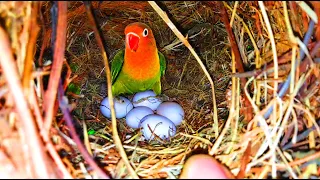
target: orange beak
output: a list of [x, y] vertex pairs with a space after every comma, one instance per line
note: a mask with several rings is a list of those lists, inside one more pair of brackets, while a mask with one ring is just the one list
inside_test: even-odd
[[138, 49], [139, 43], [139, 38], [140, 40], [139, 36], [138, 36], [134, 33], [128, 33], [127, 36], [127, 44], [128, 44], [130, 49], [134, 51], [136, 51]]

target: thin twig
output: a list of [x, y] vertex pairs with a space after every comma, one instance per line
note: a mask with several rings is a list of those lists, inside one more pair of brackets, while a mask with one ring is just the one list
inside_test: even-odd
[[206, 69], [206, 68], [197, 54], [189, 43], [188, 41], [181, 33], [172, 22], [164, 11], [153, 1], [148, 1], [148, 2], [158, 14], [166, 23], [169, 27], [184, 45], [188, 48], [195, 58], [201, 67], [208, 79], [210, 83], [212, 91], [213, 104], [213, 108], [214, 116], [213, 115], [215, 130], [215, 137], [218, 137], [219, 130], [218, 129], [218, 120], [217, 109], [215, 93], [214, 83], [209, 73]]
[[85, 2], [86, 11], [90, 22], [94, 31], [95, 38], [100, 48], [102, 56], [104, 61], [107, 80], [108, 98], [111, 111], [112, 127], [113, 139], [117, 149], [125, 164], [128, 169], [129, 173], [131, 174], [132, 178], [137, 179], [139, 178], [135, 171], [131, 166], [125, 151], [122, 145], [121, 140], [118, 134], [116, 117], [115, 114], [113, 98], [112, 91], [111, 76], [108, 58], [107, 57], [104, 45], [94, 17], [92, 11], [90, 4], [90, 2]]
[[[289, 36], [289, 38], [293, 45], [292, 50], [292, 56], [291, 65], [291, 69], [294, 69], [295, 67], [296, 62], [296, 57], [297, 43], [291, 26], [286, 2], [283, 1], [283, 5], [284, 11], [285, 20]], [[292, 71], [290, 72], [291, 74], [290, 91], [290, 93], [292, 93], [294, 88], [295, 72], [296, 71]]]
[[[230, 111], [229, 114], [228, 118], [222, 130], [209, 153], [211, 156], [215, 154], [222, 141], [230, 126], [232, 119], [234, 119], [234, 118], [236, 114], [235, 105], [236, 101], [235, 103], [236, 98], [235, 97], [237, 92], [236, 89], [236, 82], [237, 82], [235, 77], [232, 77], [232, 91], [231, 105], [229, 111]], [[235, 63], [236, 63], [235, 60], [234, 53], [232, 52], [232, 70], [234, 73], [236, 68]]]
[[[259, 6], [261, 10], [263, 18], [264, 18], [265, 23], [267, 27], [269, 38], [271, 42], [272, 52], [273, 52], [274, 70], [274, 79], [278, 80], [278, 59], [276, 47], [275, 41], [273, 33], [269, 20], [265, 7], [262, 1], [258, 1]], [[274, 97], [278, 96], [277, 95], [278, 87], [278, 83], [276, 80], [274, 83]], [[276, 111], [277, 113], [276, 107], [277, 109], [276, 103], [273, 107], [274, 111], [273, 117], [276, 118]]]
[[[320, 157], [320, 152], [316, 152], [316, 153], [306, 156], [303, 158], [293, 161], [289, 163], [289, 166], [296, 166], [312, 160], [316, 159]], [[281, 168], [285, 168], [285, 165], [277, 165], [277, 167]]]
[[234, 5], [234, 9], [233, 9], [230, 21], [230, 25], [232, 28], [234, 20], [238, 5], [239, 1], [236, 1]]
[[34, 53], [34, 50], [36, 46], [36, 44], [38, 33], [40, 30], [40, 29], [37, 23], [37, 19], [39, 2], [33, 2], [32, 5], [33, 5], [31, 13], [31, 17], [29, 21], [30, 24], [29, 29], [30, 37], [27, 46], [27, 51], [23, 73], [22, 84], [25, 92], [27, 95], [30, 87], [30, 83], [32, 76], [32, 69]]

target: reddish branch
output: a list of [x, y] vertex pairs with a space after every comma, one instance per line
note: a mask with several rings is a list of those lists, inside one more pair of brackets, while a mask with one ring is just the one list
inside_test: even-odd
[[28, 105], [27, 100], [23, 93], [22, 86], [16, 64], [14, 59], [12, 50], [10, 45], [10, 41], [4, 29], [0, 26], [0, 48], [3, 53], [1, 54], [0, 58], [0, 62], [4, 76], [7, 82], [9, 88], [12, 93], [13, 98], [15, 102], [15, 107], [19, 118], [23, 126], [22, 127], [24, 133], [27, 138], [26, 140], [35, 172], [37, 178], [53, 178], [56, 176], [52, 173], [52, 169], [48, 165], [48, 156], [44, 153], [44, 148], [37, 130], [35, 122], [30, 111], [30, 107]]
[[292, 17], [292, 22], [294, 30], [295, 31], [299, 32], [300, 35], [302, 35], [300, 27], [298, 21], [299, 23], [297, 15], [299, 14], [299, 11], [298, 11], [296, 2], [292, 1], [289, 1], [289, 5], [290, 9], [292, 12], [291, 14], [293, 18]]
[[[231, 48], [235, 56], [236, 66], [237, 71], [240, 72], [244, 72], [243, 64], [241, 58], [240, 52], [237, 45], [235, 38], [235, 37], [231, 28], [229, 20], [228, 15], [225, 8], [223, 4], [223, 2], [219, 2], [220, 6], [221, 14], [221, 18], [225, 26], [226, 30], [228, 34], [229, 39], [231, 46]], [[242, 79], [242, 81], [244, 80], [246, 79]], [[244, 83], [243, 86], [245, 85]]]
[[[229, 39], [231, 46], [232, 52], [234, 53], [235, 57], [236, 64], [236, 68], [238, 72], [243, 73], [244, 71], [243, 63], [242, 62], [240, 52], [237, 45], [235, 38], [235, 37], [231, 28], [229, 20], [228, 15], [225, 8], [223, 4], [223, 2], [219, 2], [221, 13], [221, 18], [225, 26], [226, 30], [228, 34]], [[252, 108], [250, 103], [246, 96], [245, 97], [244, 105], [246, 109], [245, 117], [246, 121], [250, 121], [252, 118]], [[240, 78], [242, 91], [243, 93], [245, 88], [246, 82], [247, 82], [245, 78]]]
[[63, 64], [66, 43], [67, 25], [67, 2], [65, 1], [58, 1], [58, 17], [57, 28], [56, 33], [57, 31], [54, 50], [53, 61], [50, 77], [47, 91], [46, 92], [44, 99], [45, 122], [44, 124], [45, 126], [45, 131], [43, 132], [49, 132], [54, 114], [54, 106], [56, 102], [57, 91]]
[[250, 140], [245, 151], [242, 157], [241, 163], [240, 170], [236, 178], [239, 179], [243, 179], [245, 177], [245, 173], [247, 165], [250, 161], [251, 149], [251, 142]]
[[264, 36], [262, 35], [263, 33], [262, 34], [262, 29], [260, 23], [259, 15], [257, 11], [254, 16], [255, 20], [255, 24], [258, 31], [259, 38], [260, 37]]
[[[320, 16], [320, 2], [314, 1], [316, 2], [312, 2], [314, 6], [316, 14], [317, 14], [318, 20]], [[315, 33], [317, 41], [319, 41], [320, 39], [320, 27], [318, 23], [317, 25], [316, 32]]]
[[43, 20], [42, 31], [43, 29], [42, 38], [42, 43], [40, 53], [38, 60], [39, 67], [40, 66], [42, 66], [42, 62], [43, 56], [45, 50], [50, 44], [52, 29], [50, 28], [51, 29], [47, 29], [46, 30], [45, 25]]
[[305, 11], [302, 11], [302, 15], [303, 23], [304, 33], [306, 33], [308, 31], [309, 23], [307, 15]]
[[[314, 7], [315, 11], [317, 15], [319, 21], [320, 15], [320, 2], [316, 1], [312, 2], [311, 2]], [[320, 27], [319, 22], [316, 26], [315, 36], [317, 41], [320, 41]]]

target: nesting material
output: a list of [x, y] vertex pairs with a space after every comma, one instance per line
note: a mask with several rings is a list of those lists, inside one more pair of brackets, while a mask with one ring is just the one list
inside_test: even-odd
[[[41, 178], [99, 178], [103, 177], [118, 178], [166, 178], [177, 179], [183, 170], [188, 167], [184, 164], [189, 157], [197, 153], [208, 154], [226, 167], [236, 178], [319, 178], [319, 139], [320, 129], [317, 121], [320, 117], [319, 98], [319, 61], [320, 33], [318, 24], [319, 18], [319, 3], [315, 2], [306, 3], [301, 1], [289, 2], [229, 2], [173, 1], [157, 2], [161, 9], [155, 9], [147, 2], [114, 1], [92, 2], [92, 9], [105, 43], [106, 54], [110, 60], [124, 45], [124, 29], [129, 23], [142, 22], [149, 25], [155, 37], [158, 49], [166, 57], [167, 65], [166, 73], [161, 80], [162, 88], [161, 98], [151, 109], [154, 114], [149, 114], [141, 119], [144, 129], [156, 128], [147, 122], [156, 115], [158, 106], [166, 102], [177, 102], [184, 111], [183, 120], [180, 124], [172, 122], [167, 124], [174, 131], [168, 136], [152, 137], [127, 123], [125, 117], [130, 110], [141, 107], [134, 104], [121, 115], [117, 114], [116, 127], [111, 124], [109, 112], [100, 111], [101, 101], [107, 107], [108, 100], [102, 100], [108, 95], [103, 57], [83, 2], [68, 2], [67, 6], [63, 6], [60, 0], [58, 9], [51, 9], [53, 2], [0, 2], [0, 44], [2, 52], [0, 58], [4, 63], [0, 62], [0, 118], [1, 126], [0, 133], [1, 145], [0, 156], [1, 177]], [[52, 12], [63, 13], [65, 9], [67, 14], [60, 17], [57, 30], [59, 37], [52, 36]], [[168, 18], [175, 26], [166, 23], [160, 16], [163, 9], [166, 13]], [[206, 70], [214, 81], [215, 94], [206, 75]], [[9, 64], [14, 71], [9, 72], [4, 66]], [[126, 97], [129, 102], [135, 97]], [[194, 54], [198, 55], [201, 61], [195, 58]], [[178, 39], [179, 32], [184, 36]], [[56, 88], [61, 80], [62, 86]], [[21, 108], [21, 104], [28, 108]], [[125, 152], [119, 151], [122, 147]]]

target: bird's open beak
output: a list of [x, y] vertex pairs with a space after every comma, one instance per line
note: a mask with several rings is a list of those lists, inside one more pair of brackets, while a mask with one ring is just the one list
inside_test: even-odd
[[138, 48], [139, 44], [139, 41], [140, 37], [136, 34], [131, 32], [129, 33], [128, 33], [126, 38], [127, 40], [127, 44], [128, 44], [130, 49], [134, 51], [136, 51]]

